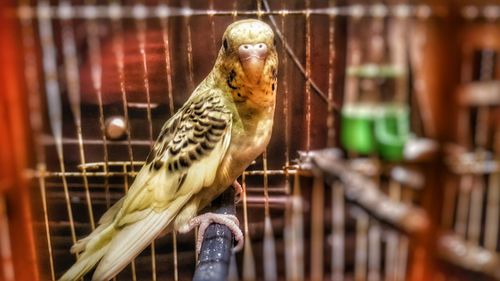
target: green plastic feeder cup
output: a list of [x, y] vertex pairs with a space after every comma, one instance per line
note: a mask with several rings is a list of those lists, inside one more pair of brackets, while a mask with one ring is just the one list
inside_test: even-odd
[[373, 105], [357, 104], [350, 105], [345, 105], [342, 110], [341, 115], [341, 142], [343, 146], [347, 151], [362, 154], [370, 154], [376, 151], [376, 141], [373, 134], [374, 124], [374, 119], [376, 115], [376, 109]]
[[378, 153], [383, 159], [391, 161], [401, 161], [404, 157], [404, 148], [409, 136], [409, 127], [410, 123], [408, 107], [403, 105], [386, 105], [381, 108], [379, 114], [375, 121], [375, 137]]

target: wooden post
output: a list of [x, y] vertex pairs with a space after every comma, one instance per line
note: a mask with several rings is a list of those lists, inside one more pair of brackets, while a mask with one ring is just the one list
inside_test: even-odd
[[17, 25], [14, 1], [2, 1], [0, 5], [0, 38], [2, 38], [2, 48], [0, 48], [0, 111], [1, 115], [0, 130], [0, 156], [0, 191], [5, 199], [9, 224], [9, 234], [11, 243], [12, 263], [14, 267], [14, 279], [22, 281], [27, 280], [39, 280], [34, 238], [32, 230], [32, 223], [29, 196], [29, 182], [25, 173], [29, 161], [28, 142], [27, 102], [22, 79], [22, 59], [20, 51], [19, 25]]

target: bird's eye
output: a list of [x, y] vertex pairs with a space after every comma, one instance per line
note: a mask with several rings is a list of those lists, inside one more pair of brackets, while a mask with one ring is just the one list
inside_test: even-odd
[[223, 43], [224, 50], [227, 50], [228, 48], [228, 43], [226, 38], [225, 40], [224, 38]]

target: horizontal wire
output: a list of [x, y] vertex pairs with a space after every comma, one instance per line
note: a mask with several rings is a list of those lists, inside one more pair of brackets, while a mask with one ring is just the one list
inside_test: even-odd
[[[403, 4], [390, 6], [381, 4], [369, 5], [352, 5], [337, 7], [317, 8], [313, 9], [279, 10], [245, 10], [241, 11], [229, 10], [206, 10], [194, 9], [187, 7], [178, 8], [165, 5], [160, 5], [148, 6], [140, 4], [136, 5], [127, 5], [112, 4], [108, 5], [77, 5], [73, 6], [63, 5], [41, 6], [35, 7], [27, 5], [20, 5], [17, 9], [17, 16], [24, 19], [31, 18], [49, 18], [62, 19], [79, 18], [86, 19], [109, 18], [113, 19], [124, 18], [133, 18], [138, 19], [157, 18], [203, 16], [235, 16], [254, 15], [258, 16], [271, 15], [287, 16], [288, 15], [314, 15], [337, 16], [348, 16], [357, 18], [368, 17], [383, 17], [392, 16], [404, 18], [407, 17], [415, 17], [424, 19], [434, 16], [441, 17], [447, 15], [446, 8], [439, 6], [419, 5], [409, 5]], [[487, 16], [491, 17], [491, 8], [485, 6], [483, 13]]]
[[[68, 172], [44, 171], [28, 170], [25, 175], [29, 178], [38, 178], [42, 177], [47, 178], [55, 178], [64, 176], [67, 177], [83, 177], [83, 172]], [[292, 169], [287, 170], [283, 169], [284, 170], [269, 170], [265, 171], [261, 170], [257, 170], [245, 171], [244, 174], [248, 176], [257, 176], [266, 175], [270, 176], [283, 175], [289, 174], [288, 175], [298, 174], [303, 175], [308, 175], [311, 173], [309, 171]], [[135, 177], [139, 172], [114, 172], [110, 171], [106, 172], [95, 172], [87, 171], [86, 174], [87, 177], [109, 177], [128, 176]]]
[[[269, 190], [270, 193], [286, 193], [287, 188], [283, 185], [278, 185], [276, 186], [272, 186]], [[247, 187], [247, 192], [252, 193], [257, 193], [261, 194], [264, 190], [264, 187], [255, 186], [253, 187]], [[58, 188], [62, 185], [56, 182], [48, 182], [44, 185], [50, 189]], [[123, 183], [116, 183], [114, 184], [109, 184], [108, 187], [114, 190], [118, 190], [123, 188]], [[68, 186], [72, 188], [83, 189], [84, 185], [81, 183], [68, 183]], [[92, 184], [93, 189], [105, 189], [106, 185], [102, 183], [101, 184], [97, 183]], [[99, 193], [93, 193], [93, 196], [99, 197]], [[78, 190], [71, 193], [74, 194], [79, 194]]]
[[[109, 161], [107, 166], [115, 166], [120, 167], [133, 165], [134, 166], [141, 166], [145, 164], [147, 162], [143, 161]], [[99, 169], [99, 168], [104, 166], [104, 162], [90, 162], [85, 164], [85, 166], [81, 165], [77, 165], [80, 170], [83, 170], [83, 168], [88, 169]], [[279, 170], [268, 170], [273, 172], [271, 174], [275, 171], [279, 171], [285, 173], [285, 171], [295, 170], [299, 169], [297, 165], [292, 165], [288, 166], [283, 167], [283, 169]], [[256, 171], [258, 175], [260, 172], [264, 170], [250, 170], [244, 172], [248, 175], [254, 175]]]
[[[43, 135], [41, 138], [42, 143], [45, 145], [54, 145], [57, 143], [56, 142], [53, 136], [49, 135]], [[83, 139], [83, 144], [86, 145], [101, 145], [103, 144], [103, 140], [101, 139]], [[134, 145], [146, 146], [150, 146], [150, 140], [145, 139], [141, 140], [140, 139], [136, 139], [131, 141], [131, 144]], [[79, 143], [78, 139], [74, 138], [62, 138], [61, 140], [63, 144], [79, 144]], [[128, 145], [128, 141], [126, 139], [124, 140], [114, 141], [108, 140], [108, 145]]]

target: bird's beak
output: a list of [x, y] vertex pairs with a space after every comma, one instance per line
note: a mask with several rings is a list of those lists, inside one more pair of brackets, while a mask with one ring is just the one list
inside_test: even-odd
[[263, 43], [259, 43], [255, 44], [242, 44], [238, 49], [238, 55], [244, 71], [247, 77], [251, 83], [256, 84], [259, 82], [264, 66], [267, 57], [269, 52], [267, 45]]

